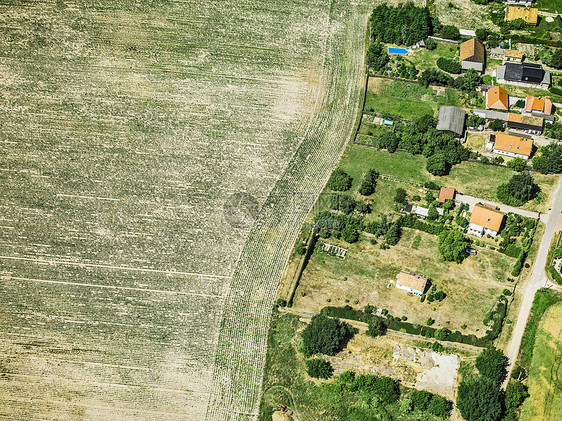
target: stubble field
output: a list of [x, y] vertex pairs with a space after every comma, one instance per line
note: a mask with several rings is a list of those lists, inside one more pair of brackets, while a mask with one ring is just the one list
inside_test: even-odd
[[[0, 321], [0, 416], [12, 419], [174, 419], [243, 420], [256, 418], [271, 307], [281, 273], [299, 229], [346, 145], [357, 115], [363, 71], [364, 30], [371, 3], [343, 1], [120, 1], [63, 1], [9, 2], [0, 5]], [[241, 192], [256, 199], [255, 224], [231, 225], [238, 201], [224, 215], [223, 204], [232, 194]]]

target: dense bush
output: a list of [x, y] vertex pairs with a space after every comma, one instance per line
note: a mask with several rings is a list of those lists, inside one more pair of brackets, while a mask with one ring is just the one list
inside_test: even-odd
[[467, 255], [466, 250], [470, 245], [470, 241], [465, 237], [463, 233], [457, 230], [448, 230], [440, 233], [438, 237], [438, 250], [445, 261], [452, 261], [457, 263], [461, 263]]
[[460, 38], [460, 34], [459, 30], [456, 26], [450, 25], [444, 25], [440, 32], [441, 37], [448, 39], [455, 40], [461, 39]]
[[316, 354], [334, 355], [339, 352], [344, 342], [352, 333], [352, 327], [336, 318], [330, 318], [323, 315], [317, 315], [312, 318], [310, 323], [303, 332], [302, 337], [302, 342], [300, 348], [303, 353], [306, 357]]
[[504, 404], [507, 412], [513, 411], [517, 409], [529, 395], [527, 388], [524, 384], [519, 381], [512, 381], [507, 384], [504, 399]]
[[388, 63], [390, 59], [386, 48], [383, 44], [376, 42], [371, 42], [367, 51], [366, 58], [366, 64], [376, 72], [380, 72], [385, 69], [386, 64]]
[[380, 318], [371, 318], [368, 324], [368, 329], [367, 334], [373, 337], [381, 336], [385, 334], [387, 328], [386, 324], [384, 320]]
[[449, 170], [449, 166], [444, 154], [442, 153], [436, 153], [428, 158], [426, 164], [426, 168], [428, 172], [434, 175], [438, 176], [442, 176], [448, 174]]
[[429, 51], [435, 50], [437, 46], [437, 42], [431, 38], [427, 38], [425, 41], [425, 43], [426, 49], [431, 50]]
[[424, 187], [429, 189], [432, 190], [440, 190], [441, 187], [436, 183], [432, 181], [428, 181], [424, 183]]
[[500, 418], [502, 410], [500, 390], [494, 381], [484, 377], [477, 377], [479, 378], [465, 380], [459, 384], [456, 405], [463, 417], [469, 421], [495, 421]]
[[436, 63], [439, 68], [444, 71], [455, 74], [460, 74], [461, 72], [461, 66], [460, 62], [442, 57], [439, 57]]
[[365, 176], [359, 188], [359, 193], [364, 196], [368, 196], [374, 194], [379, 174], [376, 170], [370, 169]]
[[507, 166], [515, 171], [520, 172], [524, 171], [527, 167], [527, 161], [524, 159], [520, 157], [515, 157], [507, 163]]
[[[562, 123], [554, 123], [552, 124], [546, 124], [545, 127], [545, 133], [547, 137], [556, 139], [561, 140], [562, 140]], [[561, 94], [562, 96], [562, 91]]]
[[316, 359], [306, 360], [307, 374], [311, 377], [316, 378], [329, 379], [332, 375], [333, 369], [330, 363], [324, 360], [319, 358], [314, 358]]
[[471, 92], [475, 91], [476, 87], [482, 84], [482, 78], [480, 74], [474, 69], [469, 69], [469, 70], [462, 75], [463, 76], [457, 77], [454, 81], [453, 86], [465, 92]]
[[350, 189], [352, 184], [352, 178], [340, 168], [337, 168], [331, 175], [327, 183], [327, 187], [332, 190], [337, 191], [345, 191]]
[[501, 132], [503, 132], [505, 128], [505, 125], [503, 121], [498, 119], [496, 119], [489, 123], [489, 128], [494, 131]]
[[319, 233], [320, 237], [327, 238], [332, 236], [336, 238], [341, 238], [350, 243], [352, 243], [358, 239], [358, 231], [364, 230], [363, 229], [362, 217], [358, 217], [353, 215], [349, 215], [340, 214], [328, 211], [322, 211], [315, 215], [314, 220], [314, 225], [315, 231]]
[[385, 239], [386, 243], [392, 246], [396, 245], [399, 241], [401, 236], [401, 227], [399, 223], [395, 222], [390, 227], [387, 232], [385, 236]]
[[372, 38], [385, 43], [392, 43], [400, 45], [412, 45], [421, 40], [426, 38], [433, 33], [433, 25], [429, 10], [425, 7], [416, 7], [410, 2], [394, 7], [381, 4], [374, 9], [369, 20], [370, 24]]
[[453, 86], [455, 80], [448, 74], [436, 69], [427, 69], [422, 72], [418, 79], [423, 86], [428, 87], [429, 85], [448, 86]]
[[540, 190], [537, 184], [534, 183], [534, 180], [528, 172], [521, 172], [523, 173], [513, 175], [508, 183], [498, 186], [497, 191], [497, 198], [503, 203], [512, 206], [520, 206], [536, 197], [537, 194]]
[[383, 405], [390, 404], [397, 401], [400, 396], [398, 384], [396, 381], [389, 377], [384, 376], [378, 377], [371, 374], [358, 374], [355, 378], [350, 388], [353, 391], [359, 391], [367, 401], [375, 397], [377, 397]]
[[350, 195], [344, 194], [331, 194], [329, 197], [329, 207], [334, 210], [338, 210], [346, 214], [351, 214], [354, 210], [356, 206], [356, 201]]
[[562, 145], [557, 143], [551, 143], [548, 145], [540, 148], [540, 155], [535, 156], [532, 161], [533, 167], [534, 169], [543, 174], [554, 173], [562, 173]]
[[507, 363], [507, 359], [501, 350], [498, 350], [493, 347], [488, 347], [479, 354], [475, 361], [475, 365], [481, 375], [489, 379], [498, 384], [505, 378], [506, 371], [505, 368]]
[[400, 226], [415, 229], [429, 233], [429, 234], [438, 235], [442, 232], [449, 230], [441, 224], [425, 222], [419, 219], [413, 214], [406, 214], [408, 215], [403, 215], [395, 222], [399, 222]]
[[406, 202], [407, 194], [404, 188], [398, 188], [395, 193], [394, 200], [396, 203], [405, 204]]

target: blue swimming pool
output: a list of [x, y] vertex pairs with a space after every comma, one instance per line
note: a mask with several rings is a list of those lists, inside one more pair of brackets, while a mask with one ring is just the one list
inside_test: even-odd
[[388, 47], [388, 53], [391, 54], [407, 55], [408, 54], [408, 50], [404, 48]]

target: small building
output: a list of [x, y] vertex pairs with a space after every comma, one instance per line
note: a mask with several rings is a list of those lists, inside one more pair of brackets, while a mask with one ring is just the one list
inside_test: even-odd
[[551, 85], [551, 76], [550, 71], [544, 69], [541, 65], [532, 63], [515, 63], [509, 62], [504, 65], [497, 67], [496, 72], [497, 82], [500, 83], [512, 84], [527, 87], [538, 87], [546, 89]]
[[533, 4], [535, 0], [508, 0], [506, 1], [508, 4], [523, 5], [529, 6]]
[[487, 108], [490, 109], [509, 110], [509, 99], [508, 94], [506, 90], [499, 86], [495, 86], [487, 91], [486, 96], [486, 100]]
[[487, 110], [473, 109], [473, 113], [476, 115], [489, 121], [498, 119], [499, 120], [507, 122], [508, 120], [508, 113], [499, 111], [491, 110]]
[[503, 59], [507, 62], [514, 62], [521, 63], [523, 60], [524, 55], [523, 51], [512, 49], [506, 49], [504, 54], [504, 58]]
[[518, 157], [527, 160], [529, 159], [533, 148], [533, 140], [531, 139], [514, 135], [502, 133], [498, 133], [495, 137], [494, 145], [492, 150], [494, 153], [512, 157]]
[[457, 191], [453, 188], [448, 188], [442, 187], [444, 188], [441, 188], [438, 200], [440, 203], [444, 203], [447, 200], [454, 200], [455, 195]]
[[[413, 212], [419, 217], [423, 219], [426, 219], [428, 215], [429, 209], [424, 207], [418, 206], [412, 206], [412, 212]], [[441, 216], [444, 214], [444, 210], [441, 208], [435, 208], [438, 214]]]
[[415, 295], [419, 296], [423, 295], [427, 287], [428, 278], [422, 275], [416, 274], [413, 272], [400, 271], [396, 278], [397, 278], [396, 285], [397, 288], [407, 291]]
[[539, 134], [542, 133], [544, 124], [544, 118], [538, 116], [509, 113], [508, 118], [507, 124], [509, 128], [514, 129], [520, 130], [535, 134]]
[[501, 212], [491, 207], [479, 204], [475, 204], [469, 223], [468, 233], [479, 237], [488, 234], [494, 237], [499, 233], [504, 219], [504, 213]]
[[460, 44], [460, 56], [461, 68], [465, 70], [474, 69], [481, 73], [483, 73], [485, 69], [485, 49], [483, 44], [475, 38], [472, 38]]
[[525, 21], [525, 23], [536, 26], [538, 21], [538, 9], [536, 8], [525, 7], [515, 6], [510, 5], [506, 7], [506, 11], [505, 20], [509, 22], [517, 19], [521, 19]]
[[497, 48], [491, 48], [490, 53], [490, 58], [503, 60], [505, 55], [505, 49], [496, 47]]
[[535, 112], [541, 113], [549, 115], [552, 114], [553, 105], [553, 101], [550, 99], [530, 96], [526, 96], [526, 102], [525, 111], [530, 113]]
[[437, 130], [439, 130], [450, 134], [456, 137], [462, 137], [464, 133], [465, 120], [466, 116], [466, 112], [458, 107], [450, 106], [441, 106], [438, 117]]

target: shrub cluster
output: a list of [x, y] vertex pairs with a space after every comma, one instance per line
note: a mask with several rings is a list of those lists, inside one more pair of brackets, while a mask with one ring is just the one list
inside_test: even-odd
[[461, 66], [460, 62], [442, 57], [440, 57], [437, 61], [436, 63], [439, 68], [444, 71], [455, 74], [460, 74], [461, 72]]
[[352, 178], [345, 172], [341, 168], [337, 168], [331, 175], [327, 183], [327, 187], [332, 190], [337, 191], [345, 191], [350, 189], [352, 184]]
[[377, 181], [379, 174], [376, 170], [370, 169], [365, 176], [359, 188], [359, 193], [364, 196], [368, 196], [374, 194], [375, 192]]
[[341, 350], [341, 348], [346, 339], [352, 335], [353, 331], [350, 325], [341, 321], [337, 318], [331, 318], [324, 315], [317, 315], [312, 318], [310, 323], [303, 332], [302, 337], [302, 341], [300, 347], [301, 352], [307, 357], [316, 354], [334, 355]]
[[433, 21], [427, 7], [416, 7], [410, 2], [404, 4], [394, 7], [381, 4], [374, 9], [369, 20], [372, 38], [384, 43], [392, 43], [400, 45], [412, 45], [421, 40], [433, 34]]

